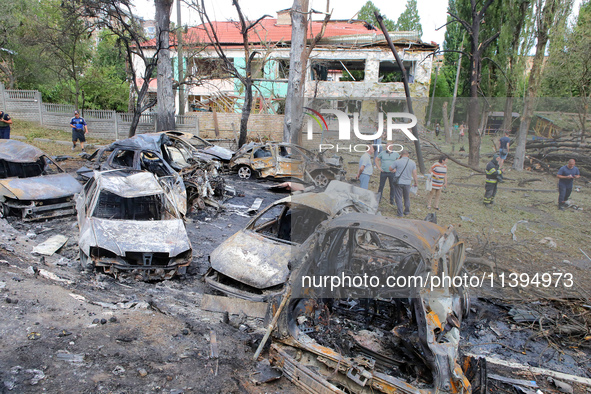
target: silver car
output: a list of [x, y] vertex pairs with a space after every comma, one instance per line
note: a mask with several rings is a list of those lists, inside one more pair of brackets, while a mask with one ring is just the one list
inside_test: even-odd
[[142, 275], [144, 279], [169, 279], [177, 273], [184, 274], [192, 259], [192, 248], [181, 215], [173, 197], [151, 172], [117, 171], [95, 172], [75, 201], [78, 213], [80, 260], [83, 269], [103, 268], [105, 272], [116, 275], [122, 271], [133, 271]]

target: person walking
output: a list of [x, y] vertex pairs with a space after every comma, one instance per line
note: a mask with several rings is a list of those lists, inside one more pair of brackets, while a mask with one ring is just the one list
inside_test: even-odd
[[85, 136], [88, 132], [87, 124], [84, 119], [80, 117], [79, 111], [75, 110], [74, 113], [74, 117], [71, 119], [70, 124], [72, 128], [72, 141], [73, 145], [71, 150], [74, 151], [76, 147], [76, 141], [80, 141], [80, 145], [82, 149], [82, 152], [85, 152], [84, 142], [86, 141]]
[[508, 131], [504, 131], [504, 136], [499, 139], [499, 143], [498, 146], [500, 159], [499, 162], [500, 166], [502, 166], [508, 154], [510, 145], [510, 140]]
[[458, 143], [463, 142], [465, 133], [464, 134], [465, 129], [465, 125], [463, 122], [459, 128], [459, 136]]
[[556, 175], [559, 179], [558, 186], [559, 191], [558, 208], [561, 210], [565, 210], [566, 203], [570, 196], [572, 191], [574, 180], [575, 179], [580, 177], [579, 169], [575, 165], [576, 163], [574, 159], [570, 159], [566, 165], [561, 167]]
[[495, 153], [492, 160], [487, 164], [485, 174], [486, 172], [486, 178], [484, 199], [484, 203], [486, 207], [490, 207], [493, 203], [497, 190], [497, 185], [499, 181], [502, 181], [502, 171], [499, 164], [499, 155]]
[[[415, 162], [410, 159], [408, 150], [403, 150], [400, 152], [401, 158], [396, 160], [390, 168], [390, 171], [395, 172], [395, 198], [397, 209], [397, 216], [399, 217], [410, 214], [410, 190], [413, 180], [415, 188], [418, 183], [416, 167]], [[404, 200], [404, 211], [403, 208], [403, 198]]]
[[435, 133], [436, 137], [439, 137], [440, 129], [440, 124], [438, 123], [436, 123], [435, 129]]
[[447, 186], [447, 162], [448, 158], [444, 155], [439, 158], [438, 162], [434, 163], [430, 168], [430, 172], [432, 176], [431, 181], [432, 185], [427, 200], [427, 208], [431, 210], [431, 202], [433, 197], [435, 197], [434, 206], [433, 204], [434, 209], [439, 210], [439, 203], [441, 195], [442, 189]]
[[11, 118], [8, 114], [3, 111], [0, 111], [0, 139], [10, 139], [10, 126], [13, 122]]
[[394, 189], [395, 191], [394, 178], [395, 174], [389, 169], [400, 156], [398, 153], [393, 151], [394, 145], [392, 142], [389, 142], [385, 149], [380, 152], [376, 158], [376, 166], [380, 174], [380, 180], [378, 192], [380, 196], [380, 201], [382, 196], [386, 180], [388, 180], [390, 189], [390, 204], [394, 205]]
[[373, 173], [373, 164], [372, 155], [374, 151], [373, 145], [368, 145], [368, 149], [361, 157], [359, 163], [359, 170], [356, 179], [360, 180], [360, 187], [365, 189], [369, 189], [369, 182], [370, 178]]

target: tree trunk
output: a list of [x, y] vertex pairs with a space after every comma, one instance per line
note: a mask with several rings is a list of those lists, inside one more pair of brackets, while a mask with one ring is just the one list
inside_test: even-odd
[[135, 111], [133, 115], [133, 116], [129, 131], [128, 138], [130, 138], [134, 136], [136, 132], [137, 126], [138, 126], [141, 115], [141, 112], [137, 111]]
[[158, 55], [157, 78], [157, 131], [175, 130], [175, 103], [174, 94], [172, 86], [173, 80], [172, 66], [170, 56], [169, 44], [170, 22], [171, 9], [173, 2], [172, 0], [155, 0], [156, 12], [156, 21], [157, 25], [156, 30], [160, 51]]
[[474, 8], [473, 10], [471, 44], [471, 49], [472, 57], [470, 62], [469, 79], [470, 89], [469, 87], [470, 96], [468, 110], [468, 131], [469, 153], [469, 165], [475, 167], [479, 167], [481, 137], [478, 129], [479, 123], [478, 87], [480, 82], [481, 56], [481, 46], [479, 41], [480, 25], [481, 20], [478, 12]]
[[507, 95], [504, 108], [504, 117], [502, 127], [502, 132], [511, 132], [512, 128], [512, 119], [513, 103], [513, 99], [512, 95], [513, 93], [512, 84], [508, 82], [507, 89]]
[[456, 101], [457, 97], [457, 93], [458, 87], [461, 68], [461, 66], [462, 54], [460, 53], [459, 55], [456, 73], [456, 77], [454, 87], [453, 96], [450, 114], [449, 117], [449, 122], [453, 128], [455, 108]]
[[297, 143], [301, 132], [303, 120], [303, 111], [305, 80], [307, 63], [306, 48], [307, 24], [307, 16], [309, 0], [294, 0], [291, 11], [292, 31], [288, 84], [288, 88], [286, 97], [283, 136], [283, 141], [288, 142]]
[[245, 94], [244, 103], [242, 108], [242, 112], [240, 126], [240, 132], [238, 146], [241, 147], [246, 143], [248, 127], [248, 122], [252, 106], [252, 82], [248, 76], [249, 72], [247, 70], [247, 80], [245, 83]]
[[444, 127], [445, 139], [446, 144], [450, 144], [452, 141], [452, 131], [451, 127], [449, 123], [448, 112], [447, 110], [448, 104], [446, 100], [443, 104], [442, 111], [442, 115]]
[[548, 33], [556, 12], [558, 4], [561, 0], [547, 0], [537, 23], [536, 46], [536, 52], [532, 63], [532, 67], [528, 81], [528, 88], [527, 95], [524, 100], [524, 108], [518, 133], [513, 168], [519, 171], [523, 171], [524, 167], [526, 141], [534, 110], [535, 100], [539, 86], [539, 79], [542, 69], [546, 45], [548, 41], [549, 37]]

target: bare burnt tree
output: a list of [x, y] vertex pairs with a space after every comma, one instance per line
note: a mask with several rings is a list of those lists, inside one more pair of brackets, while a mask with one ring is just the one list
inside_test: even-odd
[[173, 78], [172, 67], [169, 44], [170, 36], [170, 17], [173, 0], [155, 0], [156, 11], [155, 15], [156, 21], [156, 27], [157, 47], [161, 48], [157, 61], [157, 101], [158, 105], [157, 110], [157, 131], [171, 130], [175, 129], [175, 101], [173, 89]]
[[203, 0], [199, 3], [194, 2], [189, 5], [198, 11], [202, 22], [202, 26], [209, 40], [208, 45], [214, 48], [215, 52], [222, 61], [224, 70], [232, 77], [238, 79], [244, 87], [244, 100], [240, 125], [240, 132], [238, 145], [241, 147], [246, 143], [248, 122], [252, 108], [253, 98], [253, 63], [256, 57], [260, 52], [254, 49], [249, 42], [249, 35], [263, 19], [271, 16], [265, 15], [251, 22], [247, 19], [243, 13], [238, 0], [233, 0], [232, 4], [236, 9], [239, 19], [237, 26], [242, 37], [244, 52], [245, 64], [245, 68], [243, 72], [236, 67], [233, 61], [227, 57], [219, 38], [213, 23], [207, 14]]
[[[99, 27], [108, 30], [117, 37], [117, 43], [126, 59], [130, 85], [134, 96], [133, 105], [133, 116], [128, 135], [130, 137], [134, 136], [142, 113], [155, 105], [155, 101], [148, 100], [148, 93], [149, 83], [152, 78], [157, 66], [158, 57], [161, 51], [156, 40], [156, 47], [153, 51], [145, 46], [146, 40], [143, 30], [139, 23], [139, 19], [134, 16], [131, 10], [133, 6], [130, 0], [84, 0], [85, 7], [87, 16], [95, 18]], [[138, 63], [143, 66], [143, 73], [139, 71]]]
[[329, 13], [329, 1], [327, 1], [327, 5], [325, 17], [320, 30], [307, 46], [308, 23], [312, 24], [311, 13], [308, 12], [309, 4], [309, 0], [294, 0], [291, 11], [292, 30], [288, 84], [288, 88], [286, 98], [283, 137], [284, 142], [298, 143], [300, 139], [303, 120], [304, 93], [307, 62], [312, 51], [324, 34], [325, 28], [331, 16]]
[[480, 3], [476, 0], [470, 0], [470, 20], [465, 20], [451, 12], [447, 12], [453, 19], [448, 23], [459, 23], [468, 34], [470, 45], [470, 49], [468, 53], [457, 51], [462, 53], [470, 58], [469, 80], [468, 132], [469, 148], [469, 165], [474, 167], [478, 166], [480, 158], [480, 152], [481, 136], [478, 129], [480, 117], [478, 99], [481, 77], [481, 69], [483, 58], [483, 54], [491, 43], [498, 38], [500, 31], [481, 41], [480, 32], [481, 24], [483, 23], [488, 9], [495, 0], [488, 0], [478, 9]]

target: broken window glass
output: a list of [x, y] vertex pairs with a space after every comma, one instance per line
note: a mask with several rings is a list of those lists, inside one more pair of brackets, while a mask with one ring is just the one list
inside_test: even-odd
[[4, 160], [0, 160], [0, 179], [10, 178], [14, 177], [21, 178], [26, 178], [35, 177], [43, 175], [48, 175], [57, 174], [62, 172], [56, 164], [52, 162], [49, 158], [42, 156], [34, 162], [20, 163], [11, 162]]
[[108, 191], [101, 191], [92, 216], [96, 218], [116, 220], [136, 220], [140, 221], [147, 220], [159, 220], [163, 219], [163, 204], [160, 196], [156, 195], [127, 198], [122, 197]]
[[363, 81], [365, 76], [365, 60], [317, 60], [312, 63], [312, 80], [337, 82], [340, 81]]
[[112, 166], [118, 168], [133, 168], [134, 156], [134, 151], [130, 150], [119, 150], [114, 154], [111, 164]]

